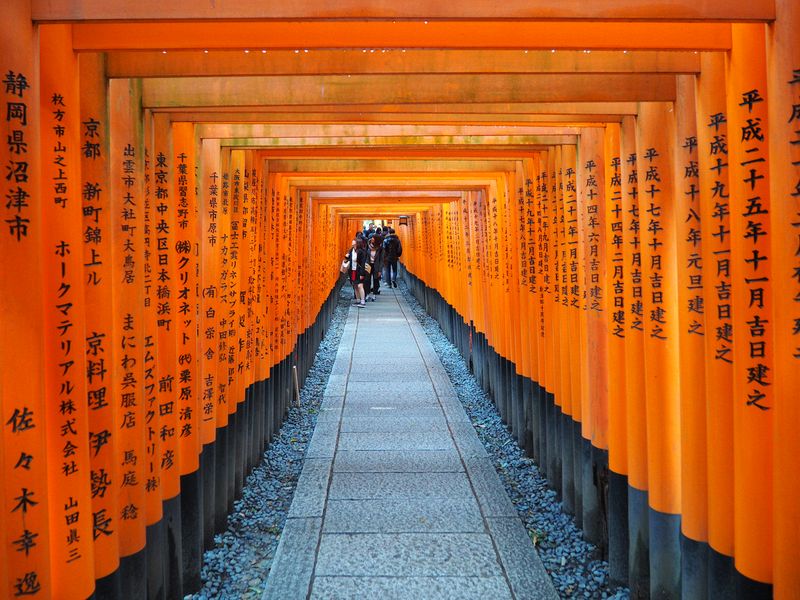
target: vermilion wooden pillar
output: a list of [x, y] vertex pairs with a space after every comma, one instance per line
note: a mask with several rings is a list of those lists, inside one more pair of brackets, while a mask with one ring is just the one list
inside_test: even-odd
[[777, 264], [771, 254], [770, 212], [773, 201], [770, 195], [770, 187], [765, 29], [763, 25], [733, 25], [733, 45], [727, 65], [727, 93], [730, 190], [730, 213], [733, 345], [734, 477], [734, 542], [736, 570], [744, 576], [738, 582], [737, 597], [766, 597], [771, 593], [773, 545], [773, 468], [774, 352], [772, 312], [772, 274]]
[[[91, 514], [90, 481], [96, 481], [91, 477], [89, 438], [89, 410], [86, 400], [86, 343], [83, 238], [80, 174], [80, 105], [78, 95], [78, 61], [71, 48], [71, 27], [67, 25], [42, 26], [39, 31], [39, 45], [42, 61], [40, 73], [41, 95], [41, 180], [37, 196], [41, 198], [44, 269], [45, 392], [48, 472], [46, 491], [49, 497], [50, 520], [52, 597], [88, 597], [95, 589], [93, 529]], [[27, 553], [29, 548], [14, 536], [17, 551]], [[37, 544], [40, 534], [33, 532], [28, 536], [30, 543]]]
[[[4, 3], [1, 22], [0, 50], [3, 78], [1, 102], [8, 117], [0, 125], [0, 159], [12, 167], [12, 177], [2, 182], [3, 196], [10, 195], [13, 200], [0, 206], [0, 249], [2, 253], [0, 276], [0, 307], [3, 315], [4, 333], [0, 342], [0, 359], [3, 365], [0, 392], [2, 398], [3, 524], [2, 576], [3, 593], [9, 597], [19, 592], [49, 594], [51, 589], [46, 468], [44, 383], [41, 377], [19, 375], [42, 373], [44, 368], [44, 324], [42, 320], [44, 290], [42, 246], [43, 236], [42, 205], [38, 193], [41, 169], [39, 139], [40, 87], [37, 70], [38, 50], [30, 20], [30, 8], [28, 2]], [[35, 547], [28, 542], [35, 533]]]
[[797, 458], [800, 454], [800, 438], [797, 434], [797, 426], [800, 421], [800, 338], [800, 133], [800, 46], [797, 42], [797, 32], [800, 27], [800, 5], [790, 0], [776, 0], [776, 21], [769, 27], [767, 53], [769, 97], [770, 190], [772, 199], [770, 221], [773, 264], [772, 286], [775, 291], [772, 315], [774, 331], [774, 501], [774, 544], [773, 574], [775, 599], [800, 599], [800, 568], [796, 559], [800, 540], [800, 479], [796, 475]]
[[682, 545], [682, 593], [684, 597], [704, 599], [707, 592], [707, 519], [708, 511], [705, 371], [705, 305], [703, 289], [702, 230], [700, 200], [695, 93], [695, 82], [691, 76], [680, 75], [677, 79], [678, 93], [675, 105], [676, 135], [673, 164], [675, 188], [674, 192], [677, 226], [677, 271], [680, 362], [681, 517]]
[[[87, 403], [89, 410], [89, 430], [90, 464], [92, 479], [100, 482], [107, 478], [112, 482], [105, 494], [95, 493], [91, 497], [93, 522], [98, 526], [117, 514], [117, 485], [118, 467], [113, 449], [117, 439], [109, 434], [115, 430], [114, 421], [115, 408], [111, 402], [116, 374], [111, 367], [113, 317], [112, 298], [112, 220], [109, 168], [110, 135], [107, 85], [104, 60], [95, 54], [79, 55], [80, 87], [81, 196], [83, 212], [83, 247], [86, 318]], [[95, 552], [95, 577], [98, 581], [98, 592], [114, 594], [115, 573], [119, 563], [119, 550], [116, 527], [105, 527], [107, 533], [93, 536]]]
[[650, 592], [652, 596], [679, 597], [681, 588], [680, 517], [681, 504], [680, 455], [679, 336], [677, 284], [676, 229], [678, 217], [674, 200], [673, 170], [672, 166], [675, 125], [673, 107], [667, 103], [640, 103], [637, 125], [637, 174], [641, 239], [644, 321], [644, 364], [646, 388], [648, 481], [649, 486]]
[[702, 71], [696, 82], [699, 186], [705, 315], [705, 385], [707, 429], [707, 453], [708, 501], [708, 597], [730, 597], [734, 595], [733, 490], [733, 342], [730, 253], [731, 249], [728, 138], [724, 56], [704, 52], [701, 56]]
[[110, 434], [117, 439], [114, 459], [118, 468], [118, 511], [108, 528], [116, 528], [119, 534], [121, 584], [125, 593], [144, 594], [146, 581], [145, 542], [145, 489], [147, 485], [144, 460], [145, 454], [146, 420], [144, 393], [144, 204], [143, 200], [144, 158], [140, 82], [120, 79], [109, 81], [110, 136], [109, 141], [109, 175], [110, 183], [112, 292], [113, 320], [110, 353], [106, 358], [111, 360], [115, 375], [110, 401], [115, 411], [114, 428]]
[[625, 350], [627, 320], [625, 298], [625, 272], [631, 268], [625, 262], [625, 247], [630, 238], [624, 230], [623, 183], [620, 131], [620, 124], [607, 124], [605, 135], [604, 163], [606, 191], [605, 214], [605, 260], [606, 318], [608, 341], [608, 366], [615, 371], [608, 376], [608, 534], [608, 558], [611, 581], [626, 583], [628, 578], [628, 523], [627, 496], [628, 451], [626, 435], [627, 404], [626, 383], [628, 377]]

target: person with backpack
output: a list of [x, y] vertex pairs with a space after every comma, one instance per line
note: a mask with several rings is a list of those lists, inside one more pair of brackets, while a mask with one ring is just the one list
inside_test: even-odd
[[397, 263], [402, 254], [402, 245], [399, 238], [395, 233], [394, 228], [389, 228], [389, 233], [385, 238], [383, 243], [384, 253], [384, 260], [387, 267], [387, 284], [391, 287], [397, 288]]

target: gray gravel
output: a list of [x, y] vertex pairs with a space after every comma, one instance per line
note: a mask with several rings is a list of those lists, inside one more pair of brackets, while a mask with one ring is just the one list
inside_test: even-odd
[[405, 282], [399, 281], [399, 287], [430, 340], [448, 375], [480, 439], [493, 461], [496, 470], [532, 539], [547, 570], [561, 598], [620, 599], [630, 598], [628, 588], [609, 586], [607, 561], [599, 560], [597, 547], [583, 540], [580, 531], [570, 516], [564, 513], [554, 490], [548, 488], [546, 479], [539, 471], [533, 460], [525, 456], [501, 418], [491, 399], [483, 390], [472, 375], [459, 352], [446, 337], [435, 320], [427, 314], [408, 289]]
[[305, 452], [314, 429], [319, 408], [335, 358], [352, 297], [351, 286], [344, 286], [340, 293], [332, 322], [322, 342], [301, 391], [301, 406], [291, 408], [285, 422], [265, 453], [261, 462], [248, 477], [240, 500], [236, 502], [232, 513], [228, 518], [228, 529], [215, 537], [215, 547], [204, 553], [202, 572], [203, 587], [196, 593], [185, 597], [195, 600], [236, 598], [254, 600], [262, 597], [272, 561], [284, 525], [303, 464]]

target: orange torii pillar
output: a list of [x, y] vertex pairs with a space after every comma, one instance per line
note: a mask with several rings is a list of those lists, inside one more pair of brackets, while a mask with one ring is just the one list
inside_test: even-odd
[[674, 199], [677, 216], [677, 236], [678, 306], [680, 357], [681, 467], [682, 596], [702, 600], [707, 594], [707, 518], [708, 513], [705, 376], [705, 307], [703, 286], [702, 231], [700, 200], [698, 150], [695, 96], [695, 82], [692, 76], [682, 75], [677, 77], [677, 97], [675, 105], [676, 138], [674, 148]]
[[233, 481], [230, 473], [233, 468], [233, 426], [231, 415], [235, 408], [235, 404], [228, 376], [228, 355], [232, 337], [229, 326], [230, 314], [230, 300], [229, 295], [231, 262], [230, 257], [231, 210], [230, 187], [230, 150], [222, 150], [219, 160], [220, 170], [219, 187], [218, 246], [217, 300], [217, 309], [215, 319], [218, 329], [218, 369], [215, 389], [217, 438], [215, 449], [216, 475], [215, 488], [215, 532], [224, 531], [226, 524], [226, 516], [233, 502], [232, 491], [228, 481]]
[[[4, 596], [31, 594], [50, 595], [52, 591], [46, 465], [47, 459], [45, 421], [45, 382], [39, 376], [45, 369], [45, 324], [43, 317], [44, 282], [42, 197], [39, 193], [41, 158], [39, 137], [40, 91], [36, 37], [32, 27], [29, 3], [6, 3], [0, 23], [0, 64], [3, 80], [1, 101], [7, 117], [0, 126], [0, 160], [11, 168], [12, 176], [0, 184], [6, 201], [0, 207], [0, 249], [2, 256], [0, 275], [0, 306], [3, 312], [3, 335], [0, 339], [0, 356], [3, 366], [0, 379], [3, 477], [2, 523], [3, 543], [0, 571]], [[53, 305], [51, 289], [47, 302]]]
[[583, 264], [585, 330], [581, 326], [581, 344], [577, 362], [581, 370], [581, 438], [580, 442], [581, 494], [584, 536], [591, 542], [601, 544], [603, 516], [600, 511], [601, 505], [606, 505], [603, 472], [607, 467], [605, 434], [607, 415], [607, 344], [605, 316], [606, 303], [604, 251], [605, 185], [604, 130], [600, 128], [587, 128], [582, 131], [578, 148], [578, 165], [579, 260]]
[[608, 331], [608, 365], [616, 366], [616, 372], [608, 378], [608, 520], [608, 555], [610, 578], [616, 582], [628, 582], [628, 560], [627, 459], [626, 420], [627, 414], [625, 337], [626, 339], [625, 282], [624, 273], [628, 269], [624, 259], [626, 237], [624, 230], [623, 196], [621, 144], [621, 128], [619, 124], [606, 124], [604, 160], [606, 192], [605, 218], [606, 248], [605, 252], [607, 305], [606, 320]]
[[703, 289], [705, 325], [705, 400], [706, 412], [708, 511], [707, 524], [708, 556], [708, 598], [734, 597], [733, 484], [733, 341], [730, 256], [731, 250], [728, 133], [725, 80], [725, 56], [705, 52], [701, 56], [701, 72], [696, 82], [699, 201], [702, 239]]
[[161, 529], [165, 587], [167, 595], [182, 593], [181, 519], [180, 506], [179, 440], [180, 432], [178, 405], [179, 381], [177, 339], [177, 298], [176, 259], [174, 253], [176, 234], [176, 211], [173, 182], [174, 164], [168, 115], [154, 114], [153, 119], [153, 134], [152, 149], [147, 148], [151, 158], [154, 219], [153, 225], [155, 245], [155, 282], [157, 337], [157, 365], [156, 369], [158, 420], [156, 435], [159, 441], [160, 482], [163, 500], [163, 524]]
[[[87, 403], [89, 411], [89, 457], [92, 481], [97, 482], [91, 489], [92, 519], [98, 527], [107, 517], [117, 513], [117, 486], [119, 469], [114, 451], [115, 438], [104, 444], [114, 430], [114, 408], [111, 403], [116, 375], [109, 367], [112, 363], [112, 335], [113, 323], [112, 290], [114, 275], [112, 269], [112, 211], [109, 173], [110, 163], [110, 127], [107, 84], [103, 59], [93, 54], [80, 55], [81, 182], [84, 276], [86, 307], [86, 361]], [[93, 536], [96, 589], [98, 595], [113, 593], [116, 580], [113, 575], [119, 566], [118, 534], [115, 527], [108, 532]], [[103, 494], [97, 484], [107, 478], [113, 483]]]
[[640, 213], [645, 336], [644, 347], [647, 423], [647, 454], [649, 481], [650, 594], [655, 597], [679, 597], [681, 592], [680, 524], [680, 451], [679, 356], [676, 251], [675, 229], [677, 220], [674, 193], [672, 164], [675, 133], [673, 106], [667, 103], [640, 103], [637, 125], [637, 172]]
[[567, 335], [567, 323], [565, 318], [567, 309], [567, 287], [565, 281], [567, 266], [567, 251], [562, 160], [562, 148], [556, 145], [552, 152], [552, 166], [549, 167], [551, 176], [551, 189], [555, 214], [551, 233], [555, 236], [554, 275], [555, 280], [553, 302], [554, 317], [553, 324], [553, 353], [555, 369], [554, 395], [557, 408], [556, 435], [557, 442], [556, 449], [560, 462], [559, 483], [556, 489], [564, 501], [565, 506], [574, 510], [574, 489], [572, 451], [572, 403], [570, 379], [570, 351], [575, 352], [578, 348], [571, 348]]
[[774, 362], [774, 501], [774, 542], [773, 577], [775, 598], [782, 600], [797, 600], [800, 596], [800, 568], [797, 557], [800, 540], [800, 480], [797, 476], [797, 462], [800, 455], [800, 437], [796, 431], [800, 419], [800, 286], [800, 46], [797, 42], [797, 33], [800, 28], [800, 5], [792, 0], [776, 0], [776, 20], [768, 30], [769, 139], [771, 163], [770, 192], [773, 199], [770, 220], [773, 263], [772, 280], [773, 288], [778, 291], [773, 300]]
[[161, 421], [158, 398], [158, 302], [159, 268], [157, 257], [156, 226], [157, 219], [152, 152], [153, 119], [150, 111], [145, 109], [143, 118], [144, 138], [144, 193], [143, 197], [144, 227], [143, 323], [144, 333], [143, 346], [144, 350], [143, 399], [145, 410], [145, 470], [147, 586], [148, 594], [156, 596], [161, 592], [166, 571], [164, 558], [165, 530], [161, 460], [162, 448], [160, 433]]
[[773, 567], [773, 418], [775, 403], [773, 293], [772, 274], [779, 266], [772, 253], [770, 215], [773, 200], [770, 194], [767, 69], [764, 24], [737, 24], [732, 26], [733, 44], [727, 65], [727, 96], [730, 192], [730, 213], [733, 349], [734, 553], [737, 576], [737, 598], [770, 598]]
[[624, 267], [623, 272], [624, 286], [623, 295], [625, 307], [625, 356], [626, 374], [625, 381], [626, 405], [627, 481], [628, 491], [627, 505], [628, 523], [628, 584], [634, 597], [649, 594], [649, 513], [648, 504], [647, 419], [644, 364], [644, 319], [642, 257], [642, 224], [638, 183], [636, 126], [634, 117], [623, 117], [620, 133], [622, 200], [623, 255]]
[[[86, 597], [94, 592], [94, 547], [92, 540], [89, 445], [89, 411], [86, 401], [85, 297], [83, 263], [82, 207], [80, 197], [80, 105], [78, 97], [78, 60], [71, 48], [71, 26], [65, 25], [40, 27], [39, 40], [42, 58], [40, 75], [41, 93], [41, 171], [42, 248], [46, 286], [44, 290], [45, 390], [48, 477], [50, 552], [52, 592], [48, 595], [55, 598]], [[26, 529], [27, 535], [18, 536], [12, 529], [12, 542], [20, 553], [27, 555], [45, 533]]]
[[[581, 318], [583, 310], [582, 306], [584, 283], [581, 274], [579, 227], [580, 215], [578, 199], [577, 164], [577, 146], [564, 144], [561, 148], [561, 187], [563, 187], [564, 241], [566, 249], [562, 277], [564, 288], [562, 292], [562, 302], [566, 309], [563, 313], [565, 320], [564, 336], [569, 340], [570, 351], [576, 356], [580, 355]], [[569, 367], [569, 381], [564, 383], [569, 389], [569, 419], [566, 423], [563, 457], [568, 466], [562, 469], [562, 477], [571, 481], [572, 495], [571, 503], [578, 523], [582, 523], [582, 468], [580, 460], [581, 446], [581, 436], [580, 407], [582, 388], [580, 361], [572, 358]], [[565, 495], [565, 503], [569, 500]]]
[[176, 312], [178, 375], [176, 383], [178, 391], [179, 454], [182, 532], [182, 564], [184, 584], [191, 590], [201, 586], [200, 570], [202, 559], [202, 483], [200, 477], [200, 451], [201, 447], [198, 354], [198, 234], [196, 164], [196, 147], [193, 123], [172, 123], [172, 155], [174, 163], [173, 193], [176, 211], [174, 257], [176, 268], [176, 294], [173, 307]]
[[203, 548], [212, 547], [215, 530], [216, 480], [223, 459], [218, 460], [220, 446], [217, 434], [218, 414], [227, 410], [219, 411], [218, 380], [219, 359], [219, 309], [218, 304], [220, 260], [220, 156], [220, 145], [218, 140], [204, 139], [201, 143], [198, 190], [200, 250], [199, 289], [199, 312], [198, 365], [201, 450], [201, 464], [203, 492]]

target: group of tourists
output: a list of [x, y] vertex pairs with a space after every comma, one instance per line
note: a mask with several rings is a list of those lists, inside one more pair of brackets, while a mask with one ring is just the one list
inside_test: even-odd
[[375, 301], [377, 296], [381, 293], [380, 284], [383, 279], [385, 286], [397, 288], [397, 270], [398, 260], [402, 254], [402, 245], [393, 228], [389, 227], [376, 227], [371, 222], [369, 227], [357, 232], [351, 243], [351, 247], [345, 255], [341, 268], [342, 272], [347, 274], [354, 290], [354, 296], [358, 306], [362, 308], [366, 306], [366, 301]]

